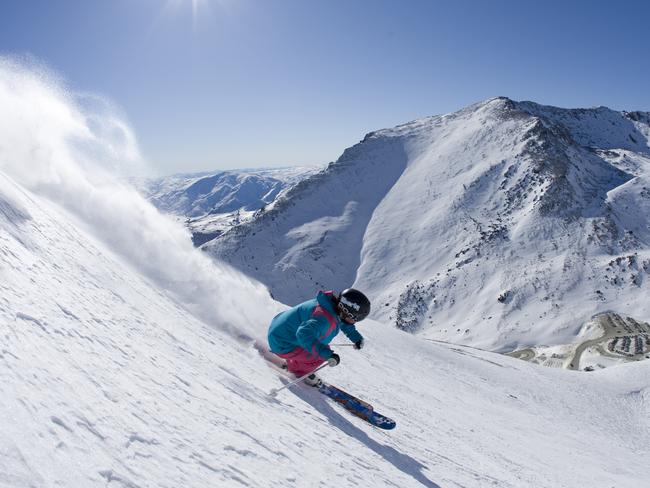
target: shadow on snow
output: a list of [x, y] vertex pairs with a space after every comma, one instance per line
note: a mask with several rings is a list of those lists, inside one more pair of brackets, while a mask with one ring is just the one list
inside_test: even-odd
[[380, 443], [370, 437], [361, 429], [357, 427], [350, 421], [340, 414], [330, 400], [321, 396], [321, 394], [314, 391], [309, 391], [299, 386], [290, 388], [290, 391], [302, 400], [310, 404], [316, 410], [327, 418], [331, 424], [335, 426], [345, 433], [361, 442], [399, 470], [412, 477], [426, 487], [431, 488], [441, 488], [439, 485], [429, 480], [422, 472], [425, 467], [424, 465], [411, 457], [398, 451], [392, 447]]

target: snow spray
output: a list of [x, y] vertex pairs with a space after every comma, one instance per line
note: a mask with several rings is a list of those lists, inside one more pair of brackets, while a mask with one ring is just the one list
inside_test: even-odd
[[56, 75], [37, 62], [0, 57], [0, 170], [34, 194], [54, 202], [80, 222], [88, 231], [173, 296], [184, 307], [207, 323], [224, 330], [239, 339], [257, 335], [269, 322], [268, 310], [278, 308], [262, 285], [251, 280], [224, 264], [214, 262], [193, 247], [187, 230], [170, 218], [161, 214], [135, 190], [119, 178], [131, 170], [145, 167], [132, 131], [113, 105], [98, 96], [73, 94]]

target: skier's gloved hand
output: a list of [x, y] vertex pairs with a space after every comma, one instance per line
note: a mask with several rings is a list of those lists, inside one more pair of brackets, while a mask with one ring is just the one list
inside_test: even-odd
[[365, 342], [364, 338], [361, 338], [361, 339], [355, 342], [354, 345], [354, 349], [355, 349], [359, 350], [363, 348], [365, 344]]
[[338, 354], [334, 353], [332, 355], [327, 361], [330, 367], [332, 367], [337, 366], [340, 362], [340, 358]]

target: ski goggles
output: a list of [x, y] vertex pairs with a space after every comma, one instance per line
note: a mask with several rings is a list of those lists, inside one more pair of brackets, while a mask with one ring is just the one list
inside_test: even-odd
[[340, 303], [338, 307], [338, 312], [341, 317], [345, 322], [350, 323], [354, 323], [358, 321], [358, 319], [343, 306]]

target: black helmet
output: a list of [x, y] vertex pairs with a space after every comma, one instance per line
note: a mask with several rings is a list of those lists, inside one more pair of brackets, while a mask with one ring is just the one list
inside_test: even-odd
[[339, 311], [344, 319], [346, 316], [355, 321], [360, 321], [366, 318], [370, 312], [370, 301], [363, 293], [355, 289], [350, 288], [343, 291], [339, 296]]

